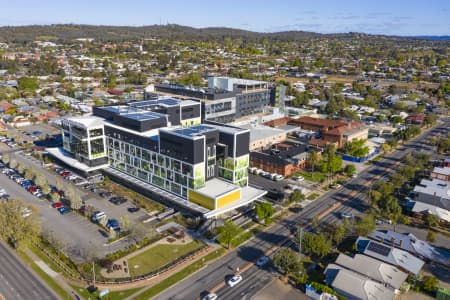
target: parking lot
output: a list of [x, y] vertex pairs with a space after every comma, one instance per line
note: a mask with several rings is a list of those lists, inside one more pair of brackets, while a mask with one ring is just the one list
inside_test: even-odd
[[[125, 247], [132, 243], [127, 239], [122, 239], [112, 244], [108, 244], [108, 234], [99, 226], [77, 212], [71, 212], [64, 214], [57, 209], [51, 206], [53, 204], [45, 197], [39, 198], [32, 194], [30, 190], [10, 178], [6, 175], [2, 173], [0, 176], [0, 193], [3, 188], [7, 194], [9, 194], [11, 199], [21, 199], [28, 203], [32, 204], [39, 208], [42, 222], [43, 231], [50, 234], [58, 240], [64, 245], [64, 251], [77, 262], [82, 262], [82, 254], [85, 249], [94, 249], [101, 255], [116, 251]], [[22, 152], [17, 153], [10, 153], [10, 160], [14, 159], [19, 163], [32, 168], [37, 173], [44, 174], [50, 185], [56, 186], [57, 182], [61, 182], [63, 187], [63, 192], [69, 185], [81, 196], [86, 205], [91, 205], [97, 210], [104, 211], [108, 219], [116, 219], [118, 222], [122, 216], [128, 215], [131, 224], [139, 222], [148, 217], [146, 211], [129, 212], [128, 209], [135, 206], [128, 200], [124, 203], [113, 204], [107, 199], [116, 195], [108, 195], [108, 197], [102, 197], [98, 195], [99, 191], [94, 192], [85, 190], [66, 179], [52, 170], [47, 169], [42, 166], [40, 161]], [[0, 148], [6, 147], [1, 145]]]

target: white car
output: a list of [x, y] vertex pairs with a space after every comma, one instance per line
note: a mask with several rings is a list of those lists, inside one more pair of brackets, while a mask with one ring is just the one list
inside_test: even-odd
[[242, 277], [241, 275], [235, 275], [227, 281], [227, 285], [231, 287], [235, 286], [236, 285], [241, 282], [243, 278]]
[[300, 182], [303, 181], [304, 181], [304, 177], [302, 176], [298, 176], [296, 179], [296, 181]]
[[202, 296], [202, 300], [214, 300], [218, 299], [218, 296], [214, 293], [210, 293], [208, 294], [203, 297]]
[[265, 256], [263, 256], [259, 258], [256, 263], [257, 266], [261, 267], [266, 264], [269, 260], [269, 257]]

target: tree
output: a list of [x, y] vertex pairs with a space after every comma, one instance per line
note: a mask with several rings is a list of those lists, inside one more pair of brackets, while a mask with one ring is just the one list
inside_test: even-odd
[[436, 215], [429, 213], [425, 215], [425, 222], [428, 227], [437, 227], [439, 224], [439, 219]]
[[35, 176], [35, 181], [36, 185], [40, 186], [41, 187], [46, 184], [47, 184], [47, 180], [45, 176], [43, 175], [45, 174], [39, 173]]
[[376, 227], [375, 220], [374, 216], [370, 214], [365, 214], [367, 215], [362, 216], [356, 223], [354, 227], [356, 234], [362, 236], [366, 236], [373, 231], [374, 231]]
[[351, 176], [356, 173], [356, 169], [355, 165], [351, 164], [345, 166], [344, 171], [347, 176]]
[[44, 194], [48, 195], [51, 191], [50, 185], [48, 183], [44, 183], [46, 184], [41, 185], [41, 189]]
[[25, 165], [23, 164], [18, 164], [17, 171], [18, 169], [19, 174], [23, 174], [25, 170]]
[[432, 126], [436, 123], [437, 119], [437, 118], [436, 114], [432, 113], [430, 113], [425, 116], [424, 123], [428, 126], [426, 127]]
[[281, 248], [275, 255], [273, 259], [273, 263], [286, 275], [290, 273], [296, 273], [300, 270], [302, 265], [300, 259], [299, 260], [299, 255], [290, 248]]
[[316, 151], [311, 151], [307, 159], [307, 164], [310, 166], [311, 170], [311, 174], [312, 176], [314, 172], [314, 168], [318, 163], [319, 165], [320, 160], [320, 156], [318, 152]]
[[50, 197], [52, 202], [58, 202], [60, 199], [60, 194], [55, 192], [53, 193], [51, 193], [51, 197]]
[[130, 220], [128, 215], [122, 215], [120, 219], [120, 226], [121, 230], [126, 232], [130, 230], [131, 224]]
[[25, 171], [24, 177], [28, 180], [33, 180], [34, 176], [35, 176], [35, 172], [30, 168], [27, 168]]
[[232, 220], [226, 220], [223, 226], [218, 227], [219, 236], [218, 238], [219, 242], [227, 246], [228, 250], [230, 248], [232, 240], [242, 232], [242, 229], [231, 221]]
[[[37, 207], [27, 205], [21, 200], [12, 200], [8, 201], [4, 201], [0, 202], [0, 228], [3, 228], [0, 232], [0, 237], [3, 241], [11, 243], [16, 248], [20, 248], [23, 246], [23, 242], [36, 240], [41, 233], [41, 227], [39, 221]], [[31, 209], [31, 215], [25, 216], [23, 214], [25, 209]]]
[[422, 282], [424, 290], [429, 291], [427, 292], [432, 292], [436, 290], [437, 285], [439, 281], [434, 277], [430, 275], [427, 275], [423, 277], [423, 281]]
[[328, 254], [331, 249], [331, 241], [326, 239], [323, 235], [319, 235], [314, 233], [306, 232], [304, 234], [303, 232], [302, 247], [302, 252], [305, 254], [310, 255], [314, 255], [320, 257], [322, 257]]
[[75, 197], [75, 192], [74, 188], [70, 185], [66, 187], [64, 193], [66, 197], [70, 200]]
[[153, 236], [157, 233], [156, 232], [151, 226], [148, 226], [142, 223], [138, 223], [131, 227], [128, 237], [131, 240], [136, 244], [143, 239], [148, 236]]
[[388, 143], [384, 143], [381, 145], [381, 149], [384, 154], [388, 153], [391, 149], [391, 147]]
[[59, 180], [57, 178], [56, 182], [56, 186], [57, 190], [62, 190], [63, 187], [63, 183]]
[[255, 213], [257, 217], [259, 220], [263, 220], [266, 225], [270, 224], [272, 215], [273, 215], [274, 211], [272, 204], [273, 203], [267, 202], [262, 202], [264, 203], [260, 203], [255, 206]]
[[366, 141], [366, 139], [355, 139], [351, 141], [346, 143], [345, 142], [343, 149], [345, 153], [350, 155], [354, 157], [364, 157], [368, 154], [370, 150], [369, 147], [365, 145]]
[[78, 192], [71, 197], [69, 199], [70, 203], [70, 207], [75, 210], [79, 210], [82, 206], [83, 205], [83, 201], [80, 194]]
[[18, 81], [18, 86], [19, 90], [23, 91], [28, 90], [33, 91], [39, 88], [39, 85], [37, 81], [37, 78], [31, 77], [21, 77]]
[[16, 168], [18, 164], [16, 160], [15, 159], [11, 159], [9, 163], [9, 167], [13, 169], [14, 169]]
[[435, 234], [431, 231], [428, 231], [426, 238], [427, 241], [431, 242], [435, 242], [436, 238]]
[[9, 164], [10, 158], [8, 153], [4, 153], [2, 157], [2, 162], [5, 164]]
[[344, 239], [347, 229], [346, 223], [341, 223], [343, 224], [337, 225], [333, 228], [332, 234], [332, 238], [333, 242], [337, 245]]
[[296, 189], [290, 195], [288, 199], [288, 202], [291, 203], [299, 203], [305, 200], [305, 196], [300, 190]]

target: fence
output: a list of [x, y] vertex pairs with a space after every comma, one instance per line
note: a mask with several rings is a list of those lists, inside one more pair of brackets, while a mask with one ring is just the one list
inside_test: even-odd
[[349, 155], [343, 154], [342, 155], [342, 159], [346, 161], [354, 162], [358, 162], [359, 163], [364, 162], [372, 158], [380, 153], [380, 149], [379, 151], [378, 149], [373, 152], [369, 154], [364, 157], [354, 157]]
[[[210, 247], [205, 244], [199, 249], [194, 250], [180, 257], [176, 260], [164, 266], [157, 270], [144, 275], [139, 276], [135, 277], [117, 278], [110, 280], [96, 280], [96, 283], [108, 285], [109, 284], [123, 284], [135, 282], [143, 280], [147, 280], [158, 276], [164, 273], [189, 260], [191, 260], [197, 255], [203, 252], [206, 252]], [[92, 281], [92, 278], [88, 278], [81, 273], [75, 274], [74, 271], [61, 262], [59, 258], [56, 258], [46, 250], [39, 245], [35, 244], [45, 255], [63, 270], [66, 275], [72, 279], [84, 281]]]

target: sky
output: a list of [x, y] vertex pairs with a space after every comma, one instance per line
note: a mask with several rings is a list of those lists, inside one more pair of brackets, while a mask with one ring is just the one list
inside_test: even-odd
[[208, 0], [88, 0], [0, 0], [0, 26], [12, 25], [79, 24], [110, 25], [125, 25], [138, 26], [170, 23], [196, 27], [196, 28], [219, 26], [237, 28], [261, 32], [271, 32], [291, 30], [299, 30], [326, 33], [359, 32], [375, 34], [398, 35], [450, 35], [450, 0], [307, 0]]

